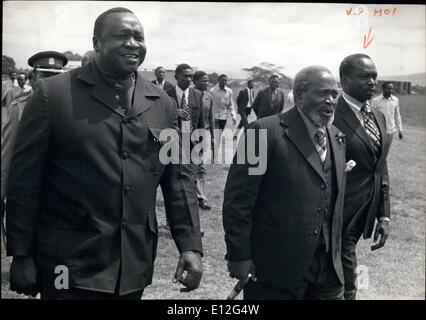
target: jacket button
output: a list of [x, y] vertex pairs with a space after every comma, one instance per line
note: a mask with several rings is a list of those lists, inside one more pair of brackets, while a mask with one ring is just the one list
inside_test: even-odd
[[129, 157], [130, 155], [127, 151], [123, 151], [122, 154], [122, 158], [125, 159]]
[[314, 231], [315, 236], [316, 235], [318, 234], [318, 230], [316, 228]]
[[326, 185], [325, 183], [321, 183], [321, 187], [320, 185], [321, 189], [325, 189]]
[[124, 192], [127, 192], [125, 193], [132, 191], [133, 190], [132, 186], [128, 185], [127, 184], [124, 188]]
[[320, 208], [319, 206], [317, 209], [318, 212], [321, 212], [322, 210], [321, 206]]
[[127, 222], [124, 218], [121, 223], [121, 227], [124, 228], [128, 227], [127, 226]]

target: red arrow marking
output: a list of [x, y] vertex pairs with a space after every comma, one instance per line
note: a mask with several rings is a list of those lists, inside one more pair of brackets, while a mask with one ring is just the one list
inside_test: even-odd
[[371, 26], [369, 30], [367, 37], [366, 35], [364, 35], [363, 48], [367, 48], [370, 44], [374, 38], [373, 36], [370, 40], [370, 36], [372, 28]]

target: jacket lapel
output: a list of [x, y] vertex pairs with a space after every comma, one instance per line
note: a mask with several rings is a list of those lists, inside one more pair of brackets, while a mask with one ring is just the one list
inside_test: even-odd
[[176, 88], [174, 86], [171, 90], [170, 88], [170, 92], [169, 90], [168, 93], [171, 98], [175, 100], [177, 108], [179, 108], [179, 104], [176, 92]]
[[114, 97], [113, 92], [111, 88], [103, 79], [99, 72], [97, 67], [94, 62], [92, 62], [81, 68], [77, 77], [77, 78], [86, 82], [94, 86], [91, 93], [94, 98], [110, 109], [115, 113], [121, 116], [121, 117], [125, 117], [124, 112], [116, 98]]
[[[138, 116], [152, 107], [154, 103], [152, 100], [160, 97], [160, 94], [156, 91], [156, 87], [150, 83], [142, 77], [141, 73], [137, 72], [137, 74], [134, 95], [134, 100], [133, 104], [132, 113]], [[157, 88], [161, 91], [163, 89]]]
[[370, 151], [372, 155], [374, 155], [374, 151], [372, 146], [366, 133], [360, 122], [355, 114], [346, 102], [342, 96], [341, 96], [338, 103], [338, 107], [336, 111], [341, 113], [342, 118], [355, 133], [363, 142], [367, 147]]
[[285, 134], [287, 135], [294, 145], [302, 154], [307, 161], [323, 180], [325, 181], [322, 171], [320, 160], [316, 150], [310, 137], [309, 136], [308, 131], [303, 120], [299, 114], [296, 108], [292, 108], [285, 116], [281, 117], [281, 123], [284, 127]]
[[339, 131], [332, 125], [328, 130], [327, 128], [331, 155], [334, 163], [334, 167], [335, 175], [337, 179], [337, 186], [338, 192], [342, 182], [345, 163], [345, 150], [343, 146], [336, 140], [336, 136]]

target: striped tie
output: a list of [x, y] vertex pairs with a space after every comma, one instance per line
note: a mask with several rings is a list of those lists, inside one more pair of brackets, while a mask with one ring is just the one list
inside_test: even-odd
[[315, 146], [316, 150], [317, 151], [322, 163], [325, 161], [327, 153], [326, 136], [325, 130], [323, 129], [318, 129], [314, 137]]
[[361, 107], [361, 111], [364, 121], [364, 127], [369, 138], [372, 146], [375, 150], [376, 154], [380, 152], [381, 143], [380, 136], [380, 132], [376, 124], [374, 117], [370, 108], [368, 104], [364, 104], [362, 108]]
[[191, 120], [190, 109], [185, 96], [185, 92], [183, 92], [180, 107], [180, 109], [178, 109], [178, 116], [181, 120], [181, 131], [183, 132], [187, 132], [191, 133], [193, 129], [192, 126]]

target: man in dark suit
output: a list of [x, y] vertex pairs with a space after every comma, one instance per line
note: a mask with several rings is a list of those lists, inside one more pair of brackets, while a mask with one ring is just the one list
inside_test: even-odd
[[156, 79], [151, 82], [158, 86], [165, 91], [167, 91], [174, 87], [173, 86], [171, 83], [166, 80], [165, 81], [165, 76], [166, 72], [164, 68], [160, 66], [155, 69], [155, 73]]
[[252, 108], [255, 112], [258, 119], [272, 115], [281, 113], [284, 108], [284, 92], [279, 89], [279, 78], [277, 74], [272, 74], [269, 80], [269, 86], [258, 93], [252, 105]]
[[193, 69], [187, 64], [179, 64], [175, 71], [175, 77], [177, 81], [177, 84], [166, 92], [177, 104], [177, 110], [180, 127], [182, 130], [182, 121], [191, 120], [191, 131], [205, 127], [202, 104], [202, 96], [201, 92], [190, 87], [193, 76]]
[[[343, 299], [343, 274], [340, 254], [342, 217], [345, 183], [345, 147], [342, 135], [332, 124], [338, 91], [336, 81], [328, 69], [320, 66], [312, 66], [301, 70], [296, 76], [294, 82], [296, 107], [283, 114], [267, 117], [249, 124], [245, 138], [240, 140], [239, 148], [229, 171], [224, 193], [223, 218], [227, 251], [228, 268], [231, 277], [235, 277], [244, 283], [250, 274], [253, 276], [244, 289], [244, 299]], [[266, 160], [266, 172], [256, 175], [249, 163], [238, 164], [241, 150], [252, 148], [255, 142], [260, 157]], [[250, 139], [250, 131], [254, 129], [256, 139]], [[260, 139], [263, 129], [266, 138]]]
[[[95, 59], [84, 66], [42, 81], [28, 102], [22, 116], [10, 169], [8, 189], [7, 218], [8, 255], [13, 256], [10, 273], [11, 290], [26, 294], [40, 293], [42, 299], [140, 299], [145, 287], [151, 283], [158, 236], [158, 230], [155, 207], [157, 186], [161, 184], [172, 235], [180, 253], [175, 279], [191, 289], [198, 287], [202, 272], [201, 256], [202, 252], [198, 213], [192, 177], [187, 168], [179, 164], [163, 164], [159, 158], [161, 145], [160, 134], [163, 128], [175, 128], [175, 108], [171, 99], [161, 90], [143, 78], [137, 69], [144, 59], [146, 52], [143, 27], [137, 17], [127, 8], [113, 8], [101, 14], [95, 22], [93, 41]], [[66, 279], [58, 284], [58, 265]]]
[[254, 99], [254, 83], [251, 79], [247, 81], [247, 86], [244, 90], [240, 90], [236, 101], [237, 102], [238, 110], [239, 115], [240, 114], [241, 118], [240, 122], [237, 128], [238, 130], [242, 127], [247, 128], [248, 124], [248, 119], [246, 118], [250, 115], [252, 107], [251, 109]]
[[384, 245], [388, 236], [390, 216], [389, 182], [386, 158], [389, 150], [389, 143], [386, 131], [385, 117], [382, 113], [370, 108], [369, 101], [374, 95], [376, 88], [377, 70], [371, 58], [364, 54], [356, 54], [346, 57], [342, 62], [339, 70], [343, 93], [339, 99], [334, 123], [346, 136], [346, 159], [356, 161], [356, 167], [347, 175], [347, 185], [345, 198], [342, 246], [342, 260], [345, 277], [345, 299], [356, 299], [356, 245], [362, 234], [365, 240], [371, 236], [376, 219], [378, 220], [374, 235], [374, 241], [381, 240], [372, 247], [372, 251]]
[[[205, 122], [202, 98], [202, 92], [190, 87], [193, 77], [193, 69], [187, 64], [179, 64], [175, 71], [175, 77], [178, 83], [174, 87], [165, 92], [175, 101], [177, 108], [177, 112], [180, 131], [184, 134], [185, 132], [190, 134], [195, 130], [205, 128]], [[192, 165], [195, 180], [199, 174], [199, 165]], [[205, 203], [205, 199], [201, 197], [198, 197], [199, 206], [202, 207]], [[194, 144], [191, 138], [191, 151]]]

